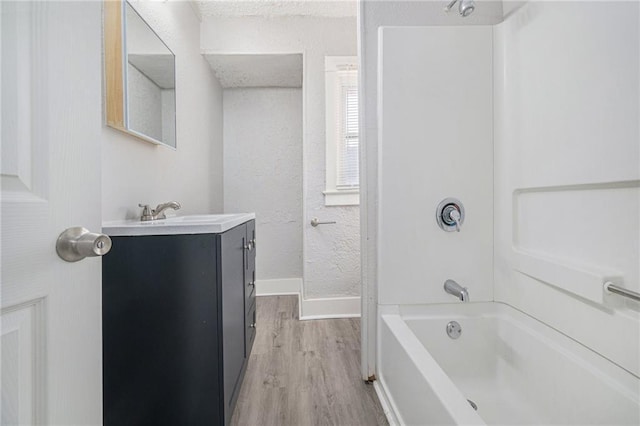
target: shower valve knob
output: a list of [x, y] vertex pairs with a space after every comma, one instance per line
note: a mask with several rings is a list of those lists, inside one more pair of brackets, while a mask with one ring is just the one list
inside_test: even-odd
[[439, 203], [436, 210], [436, 220], [439, 227], [447, 232], [451, 232], [455, 231], [460, 232], [461, 225], [464, 223], [465, 213], [464, 207], [458, 199], [454, 198], [446, 198]]

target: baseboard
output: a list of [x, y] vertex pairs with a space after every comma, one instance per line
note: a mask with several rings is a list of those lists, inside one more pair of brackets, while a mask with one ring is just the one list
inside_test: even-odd
[[355, 297], [324, 298], [318, 299], [305, 299], [301, 296], [300, 301], [300, 320], [324, 319], [337, 318], [347, 318], [360, 317], [361, 313], [361, 297]]
[[284, 279], [256, 280], [256, 296], [293, 295], [300, 295], [302, 280], [301, 278], [287, 278]]
[[267, 296], [294, 295], [298, 296], [299, 304], [299, 316], [300, 320], [326, 319], [337, 318], [347, 318], [360, 317], [361, 313], [361, 306], [360, 297], [348, 297], [304, 299], [302, 290], [303, 280], [300, 278], [288, 278], [284, 279], [256, 280], [256, 296]]
[[390, 426], [396, 426], [400, 424], [395, 414], [390, 401], [387, 395], [383, 385], [379, 379], [373, 382], [374, 389], [378, 397], [380, 403], [388, 422]]

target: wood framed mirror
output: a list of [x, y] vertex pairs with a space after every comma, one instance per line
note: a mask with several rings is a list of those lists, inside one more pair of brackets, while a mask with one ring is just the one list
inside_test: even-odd
[[106, 95], [106, 117], [107, 125], [140, 139], [156, 144], [176, 148], [175, 55], [129, 2], [117, 0], [105, 0], [104, 5], [104, 36]]

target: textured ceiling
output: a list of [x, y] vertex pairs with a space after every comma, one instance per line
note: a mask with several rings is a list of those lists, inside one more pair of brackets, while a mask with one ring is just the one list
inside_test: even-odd
[[203, 54], [214, 71], [223, 88], [258, 87], [293, 87], [298, 88], [302, 86], [302, 75], [303, 71], [302, 54]]
[[355, 17], [357, 13], [357, 0], [193, 0], [202, 17], [213, 16], [231, 17], [240, 16], [258, 16], [269, 17], [294, 16], [339, 17]]

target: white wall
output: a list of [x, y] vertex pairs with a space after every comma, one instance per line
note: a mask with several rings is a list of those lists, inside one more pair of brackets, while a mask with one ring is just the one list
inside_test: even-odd
[[375, 373], [375, 346], [376, 340], [377, 294], [378, 202], [377, 194], [378, 190], [378, 120], [377, 116], [378, 102], [377, 88], [378, 82], [378, 29], [382, 26], [467, 25], [483, 25], [494, 24], [502, 20], [502, 1], [484, 1], [471, 16], [463, 19], [456, 13], [443, 13], [441, 1], [419, 1], [378, 0], [380, 1], [361, 1], [359, 5], [359, 22], [360, 92], [362, 101], [360, 105], [361, 115], [361, 180], [366, 186], [366, 191], [360, 193], [362, 213], [362, 264], [363, 297], [368, 307], [368, 320], [362, 323], [363, 336], [368, 340], [368, 350], [363, 352], [363, 377], [367, 377]]
[[370, 297], [375, 301], [377, 281], [376, 273], [377, 245], [377, 203], [378, 179], [377, 175], [378, 159], [378, 119], [377, 115], [378, 105], [378, 29], [383, 26], [412, 26], [471, 25], [489, 25], [502, 21], [502, 1], [484, 1], [470, 17], [462, 18], [456, 13], [444, 13], [442, 3], [438, 1], [420, 1], [379, 0], [381, 1], [361, 1], [360, 5], [359, 32], [360, 36], [359, 47], [361, 78], [360, 87], [363, 101], [360, 106], [361, 110], [363, 137], [361, 149], [361, 175], [366, 181], [367, 194], [361, 194], [364, 223], [362, 229], [366, 239], [366, 248], [363, 252], [364, 281], [371, 291]]
[[162, 140], [167, 142], [168, 145], [175, 146], [176, 117], [175, 113], [176, 109], [175, 100], [175, 89], [161, 89], [162, 117]]
[[176, 55], [176, 106], [177, 150], [151, 144], [107, 127], [103, 128], [103, 142], [102, 146], [103, 220], [113, 220], [139, 217], [141, 210], [137, 203], [147, 203], [153, 206], [174, 199], [182, 204], [181, 214], [212, 213], [221, 212], [223, 199], [222, 174], [222, 90], [200, 52], [199, 43], [199, 21], [188, 2], [134, 2], [136, 9]]
[[[452, 279], [468, 289], [472, 301], [489, 301], [493, 299], [493, 182], [492, 31], [490, 26], [443, 27], [383, 27], [380, 32], [379, 138], [378, 247], [378, 304], [397, 304], [452, 303], [458, 299], [443, 290], [444, 281]], [[460, 232], [446, 232], [437, 225], [435, 212], [439, 202], [448, 197], [456, 197], [462, 202], [466, 213]]]
[[245, 89], [224, 89], [224, 212], [237, 212], [252, 211], [256, 213], [257, 254], [256, 259], [256, 279], [260, 281], [295, 278], [302, 279], [302, 90], [293, 88], [247, 88]]
[[[324, 207], [325, 165], [324, 55], [351, 56], [356, 55], [356, 23], [354, 18], [330, 18], [292, 17], [274, 18], [242, 17], [238, 18], [206, 18], [203, 22], [201, 33], [201, 47], [205, 52], [223, 53], [304, 53], [303, 109], [304, 113], [303, 177], [304, 211], [303, 215], [304, 289], [304, 298], [317, 298], [358, 296], [360, 291], [359, 250], [359, 210], [353, 207]], [[313, 228], [308, 224], [313, 216], [325, 221], [336, 220], [338, 225]]]
[[[607, 296], [601, 304], [575, 294], [601, 293], [601, 280], [591, 280], [588, 275], [621, 275], [627, 288], [640, 292], [640, 133], [638, 121], [640, 114], [640, 10], [637, 2], [533, 2], [520, 9], [495, 29], [496, 110], [495, 161], [495, 299], [506, 302], [561, 331], [635, 374], [640, 376], [640, 304], [624, 301], [618, 296]], [[516, 250], [527, 260], [534, 256], [543, 258], [532, 271], [529, 263], [517, 264]]]

